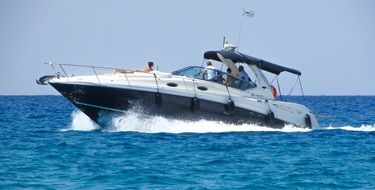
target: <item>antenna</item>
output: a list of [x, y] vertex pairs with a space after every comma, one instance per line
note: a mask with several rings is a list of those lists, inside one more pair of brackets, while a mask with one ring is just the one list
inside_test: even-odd
[[225, 45], [225, 39], [226, 41], [225, 36], [223, 36], [223, 45], [222, 43], [223, 50]]
[[251, 10], [250, 11], [243, 9], [243, 14], [242, 12], [241, 18], [239, 30], [239, 35], [238, 37], [237, 48], [241, 47], [240, 46], [240, 41], [242, 29], [243, 18], [244, 16], [248, 17], [252, 17], [255, 16], [255, 12]]

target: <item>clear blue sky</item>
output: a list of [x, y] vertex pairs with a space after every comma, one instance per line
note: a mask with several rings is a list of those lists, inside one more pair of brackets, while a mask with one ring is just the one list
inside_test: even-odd
[[[237, 42], [242, 9], [250, 9], [256, 12], [255, 18], [244, 18], [240, 51], [265, 60], [301, 70], [305, 94], [316, 95], [375, 95], [375, 0], [315, 0], [311, 1], [287, 0], [201, 1], [122, 1], [108, 0], [104, 1], [86, 0], [57, 1], [41, 0], [0, 0], [0, 94], [57, 94], [51, 87], [35, 85], [35, 79], [43, 75], [52, 73], [52, 69], [43, 63], [49, 61], [61, 63], [96, 65], [114, 67], [136, 68], [145, 65], [147, 61], [153, 60], [160, 70], [169, 72], [188, 65], [201, 65], [203, 52], [221, 48], [222, 37], [226, 36], [233, 43]], [[290, 88], [291, 82], [288, 78], [294, 79], [294, 75], [282, 74], [281, 78], [286, 80], [284, 87]]]

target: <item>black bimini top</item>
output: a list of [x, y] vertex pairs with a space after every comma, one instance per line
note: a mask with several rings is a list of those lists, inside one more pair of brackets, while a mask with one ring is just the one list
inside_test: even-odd
[[250, 56], [236, 51], [227, 51], [221, 50], [219, 51], [208, 51], [204, 53], [204, 58], [206, 59], [210, 59], [222, 62], [218, 56], [218, 54], [219, 54], [225, 58], [231, 60], [235, 63], [241, 62], [250, 65], [257, 65], [260, 69], [279, 75], [281, 72], [286, 71], [297, 75], [301, 75], [301, 72], [297, 70], [278, 65], [256, 58]]

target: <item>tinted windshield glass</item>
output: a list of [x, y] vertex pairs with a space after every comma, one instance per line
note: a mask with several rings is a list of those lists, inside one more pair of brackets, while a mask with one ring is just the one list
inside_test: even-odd
[[192, 66], [188, 67], [172, 72], [173, 75], [185, 76], [188, 77], [210, 81], [214, 82], [231, 87], [243, 90], [256, 87], [256, 84], [252, 82], [248, 79], [241, 79], [240, 77], [236, 76], [214, 69], [210, 69], [202, 67]]
[[197, 76], [201, 73], [202, 68], [200, 67], [188, 67], [172, 72], [172, 74], [177, 75], [191, 77], [195, 78]]

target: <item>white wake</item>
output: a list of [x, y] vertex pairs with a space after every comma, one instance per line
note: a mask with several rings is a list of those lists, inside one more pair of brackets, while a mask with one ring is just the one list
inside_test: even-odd
[[375, 124], [373, 125], [361, 125], [360, 127], [346, 126], [336, 127], [332, 126], [326, 127], [322, 127], [321, 130], [341, 130], [350, 131], [367, 132], [371, 132], [375, 131]]
[[[72, 130], [77, 131], [84, 131], [101, 130], [107, 132], [129, 132], [156, 133], [211, 133], [234, 132], [287, 132], [308, 132], [313, 131], [313, 129], [301, 128], [290, 125], [286, 125], [281, 129], [275, 129], [270, 127], [257, 125], [258, 124], [245, 124], [239, 125], [223, 123], [223, 122], [203, 120], [195, 121], [186, 121], [174, 119], [168, 119], [158, 116], [150, 117], [146, 117], [137, 113], [129, 112], [125, 115], [107, 119], [109, 120], [109, 124], [106, 128], [101, 128], [81, 111], [74, 111], [72, 114], [72, 120], [71, 125], [61, 131], [68, 131]], [[373, 125], [363, 125], [359, 127], [347, 126], [336, 127], [332, 126], [319, 128], [318, 130], [338, 130], [355, 131], [370, 132], [375, 131], [375, 124]]]
[[77, 131], [90, 131], [98, 129], [100, 129], [100, 126], [99, 126], [86, 115], [83, 112], [75, 110], [71, 115], [72, 119], [71, 125], [66, 128], [61, 130], [64, 131], [72, 131], [70, 130]]

